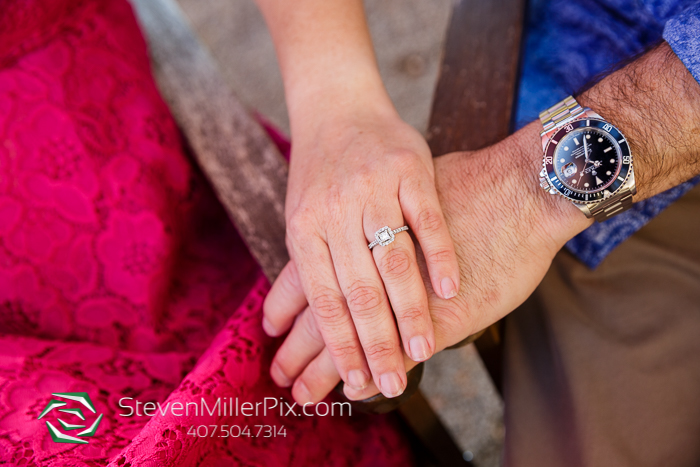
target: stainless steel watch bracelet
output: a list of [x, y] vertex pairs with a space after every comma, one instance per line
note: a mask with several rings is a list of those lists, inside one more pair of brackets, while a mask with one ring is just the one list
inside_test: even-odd
[[586, 111], [571, 95], [553, 106], [541, 112], [539, 115], [540, 120], [543, 126], [542, 136], [543, 136], [563, 126], [568, 122], [583, 115]]
[[617, 193], [611, 198], [602, 201], [594, 205], [588, 205], [591, 216], [589, 217], [594, 217], [597, 222], [602, 222], [632, 207], [633, 203], [633, 192], [628, 188], [624, 188]]

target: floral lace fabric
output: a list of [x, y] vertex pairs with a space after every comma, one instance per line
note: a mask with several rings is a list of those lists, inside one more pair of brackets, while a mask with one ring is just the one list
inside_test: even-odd
[[[292, 401], [288, 390], [276, 388], [267, 373], [277, 342], [265, 336], [260, 326], [262, 301], [269, 286], [203, 178], [183, 153], [178, 131], [152, 80], [144, 42], [126, 0], [0, 0], [0, 464], [50, 466], [213, 466], [410, 465], [409, 451], [392, 417], [284, 416], [276, 411], [256, 417], [214, 415], [121, 417], [120, 398], [165, 403], [223, 399], [257, 402], [267, 397]], [[55, 393], [86, 392], [104, 419], [88, 444], [54, 443], [40, 414]], [[285, 426], [286, 437], [200, 437], [186, 434], [192, 425], [263, 425]]]

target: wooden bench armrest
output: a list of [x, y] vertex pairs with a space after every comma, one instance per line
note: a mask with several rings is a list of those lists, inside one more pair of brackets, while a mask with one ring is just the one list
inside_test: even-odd
[[210, 181], [216, 193], [248, 247], [270, 281], [274, 280], [289, 259], [285, 244], [284, 205], [288, 172], [288, 165], [263, 129], [244, 107], [225, 82], [212, 57], [193, 33], [178, 5], [172, 0], [131, 0], [146, 36], [152, 61], [152, 68], [160, 90], [189, 145], [197, 162]]

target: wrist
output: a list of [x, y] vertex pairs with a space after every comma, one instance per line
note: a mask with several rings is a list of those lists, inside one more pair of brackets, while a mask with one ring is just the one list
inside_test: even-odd
[[327, 80], [317, 76], [295, 85], [288, 86], [287, 95], [287, 101], [293, 138], [298, 132], [307, 130], [332, 121], [341, 121], [351, 119], [357, 120], [370, 118], [374, 116], [389, 118], [399, 117], [378, 73], [367, 70], [353, 70], [352, 73], [330, 76]]
[[[520, 186], [514, 191], [524, 193], [524, 202], [530, 215], [540, 226], [534, 231], [541, 234], [541, 240], [554, 253], [564, 246], [566, 242], [591, 225], [594, 221], [588, 218], [570, 201], [559, 195], [553, 195], [541, 188], [539, 180], [539, 174], [543, 167], [543, 155], [540, 133], [543, 127], [539, 121], [535, 121], [523, 128], [501, 143], [507, 148], [505, 157], [509, 159], [500, 162], [502, 167], [516, 166], [512, 182]], [[518, 162], [513, 164], [513, 158]]]
[[257, 0], [267, 21], [273, 38], [284, 83], [287, 104], [292, 125], [320, 119], [329, 113], [338, 113], [346, 108], [374, 106], [391, 107], [391, 102], [384, 88], [377, 64], [361, 0], [351, 0], [340, 2], [329, 2], [325, 0], [302, 0], [295, 2], [280, 0]]

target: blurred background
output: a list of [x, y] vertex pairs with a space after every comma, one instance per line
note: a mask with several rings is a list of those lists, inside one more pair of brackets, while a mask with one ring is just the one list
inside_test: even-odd
[[[448, 22], [453, 0], [365, 0], [365, 7], [381, 73], [390, 95], [403, 119], [425, 133], [440, 61], [444, 35]], [[211, 50], [229, 84], [247, 106], [258, 111], [287, 133], [289, 128], [281, 76], [277, 64], [273, 44], [263, 18], [253, 0], [178, 0], [203, 43]]]

